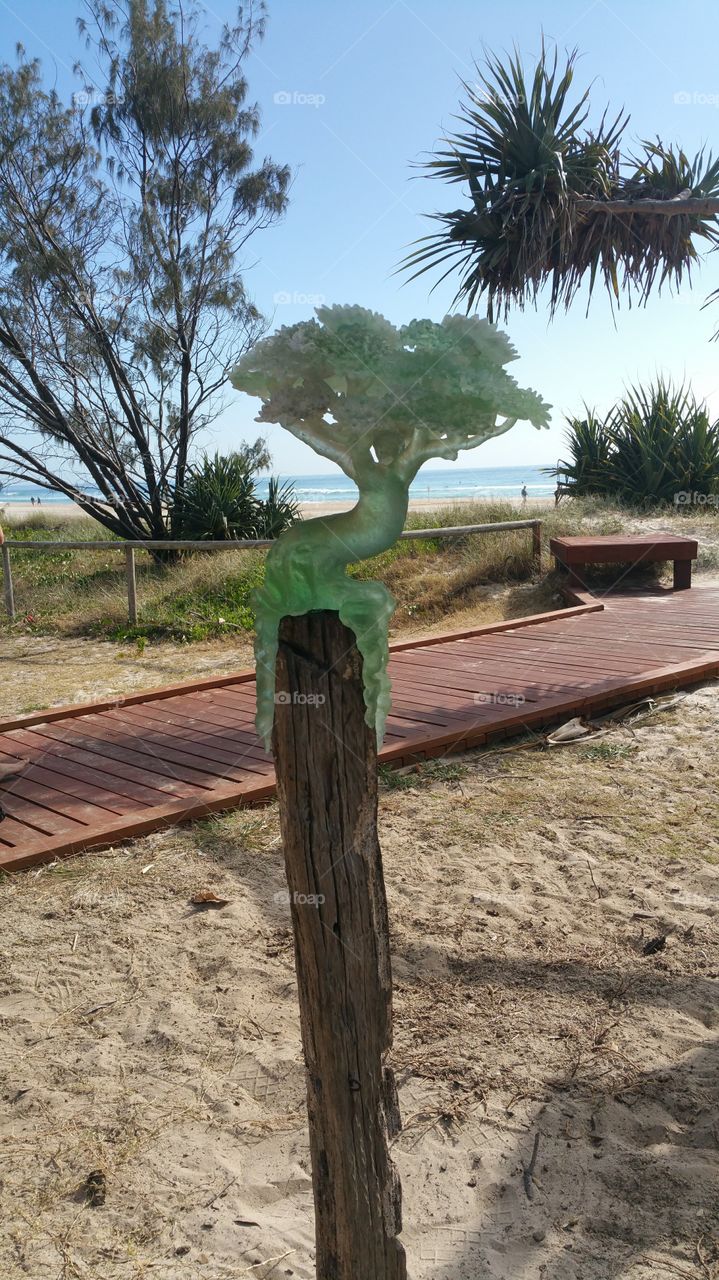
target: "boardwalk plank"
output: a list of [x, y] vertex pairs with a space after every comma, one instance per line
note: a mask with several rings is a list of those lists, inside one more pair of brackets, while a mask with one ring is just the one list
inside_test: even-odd
[[210, 726], [196, 717], [188, 717], [183, 721], [179, 713], [171, 718], [157, 716], [154, 709], [132, 708], [128, 716], [135, 726], [145, 725], [152, 735], [164, 734], [181, 739], [184, 745], [182, 749], [204, 758], [232, 765], [242, 762], [249, 771], [263, 774], [272, 769], [272, 759], [259, 744], [256, 733], [247, 734], [236, 731], [229, 726]]
[[[241, 804], [264, 802], [274, 791], [273, 764], [254, 730], [254, 681], [246, 672], [149, 691], [100, 703], [38, 713], [0, 725], [0, 803], [6, 816], [0, 823], [0, 869], [14, 870], [111, 843]], [[571, 592], [574, 608], [392, 645], [390, 662], [394, 700], [380, 759], [395, 763], [430, 757], [543, 726], [578, 713], [586, 714], [656, 691], [694, 683], [719, 672], [719, 589], [697, 588], [676, 594], [663, 589], [631, 590], [597, 600], [581, 588]]]

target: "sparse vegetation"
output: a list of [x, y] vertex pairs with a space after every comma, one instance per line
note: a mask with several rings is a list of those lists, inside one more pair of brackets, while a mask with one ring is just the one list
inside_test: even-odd
[[592, 744], [583, 749], [580, 753], [583, 759], [594, 761], [607, 761], [624, 760], [633, 755], [636, 749], [633, 745], [603, 741]]
[[[103, 540], [99, 527], [85, 519], [52, 525], [39, 513], [22, 524], [7, 526], [9, 539], [48, 541], [48, 552], [13, 552], [13, 568], [19, 628], [127, 640], [136, 637], [198, 641], [254, 629], [251, 593], [263, 580], [264, 553], [229, 550], [186, 556], [178, 564], [158, 565], [149, 556], [136, 557], [141, 619], [135, 627], [128, 625], [124, 562], [117, 552], [52, 550], [53, 541]], [[431, 623], [453, 610], [478, 603], [478, 595], [497, 585], [531, 582], [534, 571], [529, 530], [499, 531], [495, 534], [440, 540], [399, 542], [383, 554], [354, 567], [355, 575], [383, 580], [398, 599], [395, 626], [418, 620]], [[446, 527], [517, 519], [517, 509], [507, 502], [456, 505], [441, 510], [410, 513], [408, 528]], [[529, 505], [519, 513], [522, 518], [541, 518], [546, 539], [554, 533], [575, 533], [583, 526], [580, 506], [553, 508]], [[622, 525], [616, 514], [608, 510], [593, 518], [593, 527], [603, 532], [617, 531]]]
[[378, 770], [381, 785], [389, 791], [402, 790], [425, 786], [435, 782], [459, 782], [467, 773], [467, 767], [457, 761], [438, 759], [419, 763], [398, 770], [389, 765], [379, 765]]
[[687, 387], [674, 387], [660, 379], [647, 388], [632, 388], [604, 418], [587, 409], [585, 418], [574, 417], [568, 420], [569, 461], [561, 461], [551, 473], [559, 478], [572, 495], [582, 496], [593, 495], [640, 507], [674, 504], [684, 509], [691, 505], [694, 495], [705, 497], [719, 493], [719, 422], [711, 422], [706, 406], [699, 404]]
[[[602, 758], [577, 762], [576, 752], [478, 751], [462, 759], [462, 785], [439, 778], [419, 789], [381, 789], [380, 820], [392, 931], [395, 1031], [392, 1060], [399, 1078], [403, 1129], [394, 1148], [410, 1183], [403, 1210], [409, 1238], [433, 1241], [444, 1226], [445, 1202], [435, 1205], [438, 1184], [451, 1205], [477, 1203], [470, 1181], [506, 1187], [505, 1200], [522, 1209], [501, 1224], [516, 1273], [535, 1274], [538, 1246], [528, 1231], [522, 1173], [536, 1130], [542, 1134], [541, 1224], [575, 1276], [697, 1276], [693, 1257], [714, 1258], [718, 1201], [713, 1169], [716, 1150], [715, 974], [719, 960], [716, 794], [719, 758], [705, 748], [719, 725], [717, 691], [709, 687], [632, 736], [633, 755], [611, 774]], [[0, 1273], [10, 1280], [23, 1276], [132, 1277], [272, 1275], [256, 1261], [287, 1255], [287, 1271], [311, 1275], [309, 1234], [296, 1231], [307, 1211], [309, 1154], [303, 1116], [305, 1088], [277, 807], [242, 810], [24, 874], [0, 877], [7, 987], [3, 1089]], [[75, 1197], [96, 1168], [108, 1179], [107, 1210], [88, 1209]], [[187, 901], [202, 888], [229, 900], [222, 912], [193, 915]], [[642, 947], [654, 936], [668, 934], [664, 951], [644, 957]], [[437, 1265], [418, 1256], [416, 1275], [437, 1280]], [[606, 745], [629, 746], [627, 730], [617, 727]]]
[[[163, 566], [138, 553], [137, 568], [140, 620], [136, 626], [128, 625], [124, 563], [117, 551], [56, 551], [51, 544], [58, 541], [101, 541], [108, 536], [89, 518], [58, 522], [41, 511], [17, 525], [4, 524], [10, 540], [48, 541], [48, 552], [12, 552], [18, 620], [14, 630], [110, 638], [124, 642], [138, 638], [195, 642], [225, 637], [250, 637], [255, 623], [250, 594], [263, 580], [264, 553], [231, 550], [186, 556], [178, 563]], [[383, 580], [399, 601], [393, 622], [395, 629], [419, 624], [427, 627], [463, 610], [488, 611], [487, 622], [499, 616], [491, 611], [494, 594], [502, 587], [517, 588], [516, 602], [504, 601], [509, 616], [550, 608], [555, 587], [551, 577], [535, 578], [530, 532], [498, 530], [496, 534], [437, 540], [399, 542], [383, 554], [354, 567], [354, 574]], [[529, 504], [520, 511], [507, 502], [467, 503], [433, 511], [410, 512], [407, 528], [447, 527], [525, 518], [542, 520], [545, 545], [544, 570], [551, 568], [545, 554], [548, 539], [555, 534], [575, 534], [587, 529], [601, 534], [635, 529], [633, 521], [647, 515], [638, 507], [620, 511], [608, 499], [594, 496], [553, 507]], [[719, 545], [719, 512], [713, 507], [694, 513], [694, 526], [700, 528], [700, 571], [716, 568]], [[683, 533], [685, 517], [674, 516]], [[0, 628], [7, 627], [0, 611]]]

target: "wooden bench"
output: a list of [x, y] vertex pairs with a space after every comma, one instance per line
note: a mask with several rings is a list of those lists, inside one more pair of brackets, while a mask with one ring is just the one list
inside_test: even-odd
[[580, 566], [591, 564], [626, 564], [634, 568], [647, 564], [672, 560], [674, 567], [673, 590], [685, 590], [691, 587], [692, 562], [698, 556], [698, 542], [685, 536], [650, 534], [570, 537], [558, 537], [550, 539], [550, 552], [554, 557], [558, 569], [568, 572], [567, 586], [580, 587], [585, 585], [577, 571]]

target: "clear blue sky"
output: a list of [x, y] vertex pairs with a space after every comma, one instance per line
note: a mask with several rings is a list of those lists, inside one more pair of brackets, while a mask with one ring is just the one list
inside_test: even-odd
[[[692, 153], [705, 142], [719, 152], [719, 8], [714, 0], [588, 0], [518, 0], [503, 6], [459, 0], [365, 0], [344, 5], [335, 0], [271, 0], [268, 35], [247, 64], [252, 94], [262, 106], [264, 127], [256, 151], [292, 165], [295, 175], [290, 207], [283, 223], [253, 240], [248, 281], [256, 301], [276, 326], [309, 317], [316, 302], [358, 303], [382, 312], [396, 324], [423, 314], [439, 320], [449, 308], [454, 291], [449, 283], [430, 296], [427, 278], [406, 286], [392, 272], [412, 241], [430, 229], [422, 214], [460, 205], [459, 190], [422, 176], [413, 166], [451, 125], [460, 97], [459, 77], [470, 78], [484, 47], [498, 53], [516, 44], [528, 60], [536, 55], [541, 35], [582, 52], [577, 84], [593, 82], [592, 99], [599, 114], [607, 101], [632, 113], [628, 137], [678, 140]], [[607, 408], [629, 382], [662, 373], [689, 380], [719, 417], [719, 345], [708, 341], [719, 324], [719, 304], [702, 312], [704, 297], [719, 285], [719, 255], [712, 255], [678, 298], [667, 292], [644, 309], [622, 309], [613, 321], [608, 299], [598, 291], [587, 319], [581, 297], [569, 313], [549, 322], [546, 308], [512, 315], [506, 327], [522, 358], [512, 368], [521, 383], [535, 388], [554, 406], [552, 430], [540, 433], [523, 425], [461, 458], [467, 467], [552, 463], [562, 452], [563, 417], [586, 402]], [[71, 65], [81, 52], [74, 25], [82, 0], [2, 0], [2, 57], [11, 60], [17, 40], [42, 59], [61, 91], [72, 91]], [[310, 474], [333, 469], [277, 426], [268, 431], [277, 471]], [[206, 443], [224, 449], [256, 434], [253, 402], [237, 395]], [[215, 0], [206, 9], [209, 38], [233, 10], [226, 0]]]

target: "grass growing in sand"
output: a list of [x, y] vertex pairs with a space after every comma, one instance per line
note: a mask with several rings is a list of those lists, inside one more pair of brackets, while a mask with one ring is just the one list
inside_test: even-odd
[[[19, 628], [45, 633], [88, 635], [125, 641], [137, 638], [201, 641], [253, 630], [251, 592], [263, 579], [264, 554], [233, 550], [191, 555], [168, 567], [158, 566], [144, 552], [136, 555], [140, 619], [136, 627], [128, 625], [124, 559], [118, 552], [52, 550], [53, 541], [106, 540], [91, 520], [66, 521], [51, 528], [43, 515], [7, 529], [10, 539], [48, 541], [48, 552], [14, 551], [12, 560]], [[431, 623], [454, 608], [472, 605], [487, 586], [527, 582], [532, 579], [533, 567], [530, 530], [519, 530], [464, 538], [398, 543], [388, 551], [356, 568], [357, 576], [382, 578], [399, 600], [395, 622], [401, 624], [416, 619]], [[577, 532], [583, 525], [582, 509], [575, 505], [556, 510], [529, 504], [520, 511], [509, 503], [480, 503], [409, 514], [408, 528], [439, 527], [538, 518], [543, 521], [545, 541], [554, 534]], [[621, 528], [621, 519], [615, 511], [593, 516], [593, 526], [611, 533]]]
[[[158, 567], [145, 552], [136, 556], [140, 619], [137, 626], [128, 625], [124, 559], [118, 552], [58, 550], [53, 544], [59, 540], [101, 540], [99, 529], [87, 518], [53, 525], [50, 515], [38, 513], [22, 525], [5, 525], [10, 539], [47, 540], [47, 552], [12, 552], [18, 621], [9, 627], [0, 608], [0, 629], [8, 655], [12, 646], [37, 642], [42, 650], [43, 637], [63, 639], [68, 655], [70, 641], [98, 645], [99, 669], [87, 687], [93, 697], [102, 685], [121, 693], [134, 658], [138, 683], [144, 683], [143, 664], [152, 683], [167, 683], [196, 674], [191, 663], [177, 655], [190, 644], [202, 655], [197, 670], [202, 673], [205, 655], [212, 671], [250, 665], [253, 629], [252, 590], [263, 581], [264, 554], [231, 550], [187, 556], [174, 566]], [[544, 611], [557, 607], [557, 582], [548, 558], [548, 539], [555, 534], [667, 531], [699, 538], [698, 575], [716, 575], [719, 565], [719, 510], [641, 512], [618, 510], [605, 501], [590, 499], [562, 504], [559, 509], [485, 502], [410, 513], [408, 527], [430, 527], [493, 522], [523, 517], [543, 520], [544, 574], [537, 577], [532, 559], [530, 531], [522, 530], [454, 539], [399, 543], [382, 555], [355, 568], [358, 575], [383, 579], [398, 600], [391, 633], [405, 637], [455, 627], [474, 626]], [[34, 687], [32, 670], [25, 672], [21, 665], [13, 673], [28, 687], [22, 710], [29, 711], [59, 699]], [[119, 660], [127, 667], [120, 681], [101, 669]], [[122, 644], [121, 652], [104, 657], [104, 641]], [[166, 678], [154, 680], [151, 669], [154, 653]], [[610, 581], [598, 566], [594, 575], [600, 588]], [[162, 650], [172, 648], [172, 663]], [[668, 582], [670, 566], [661, 571]]]

